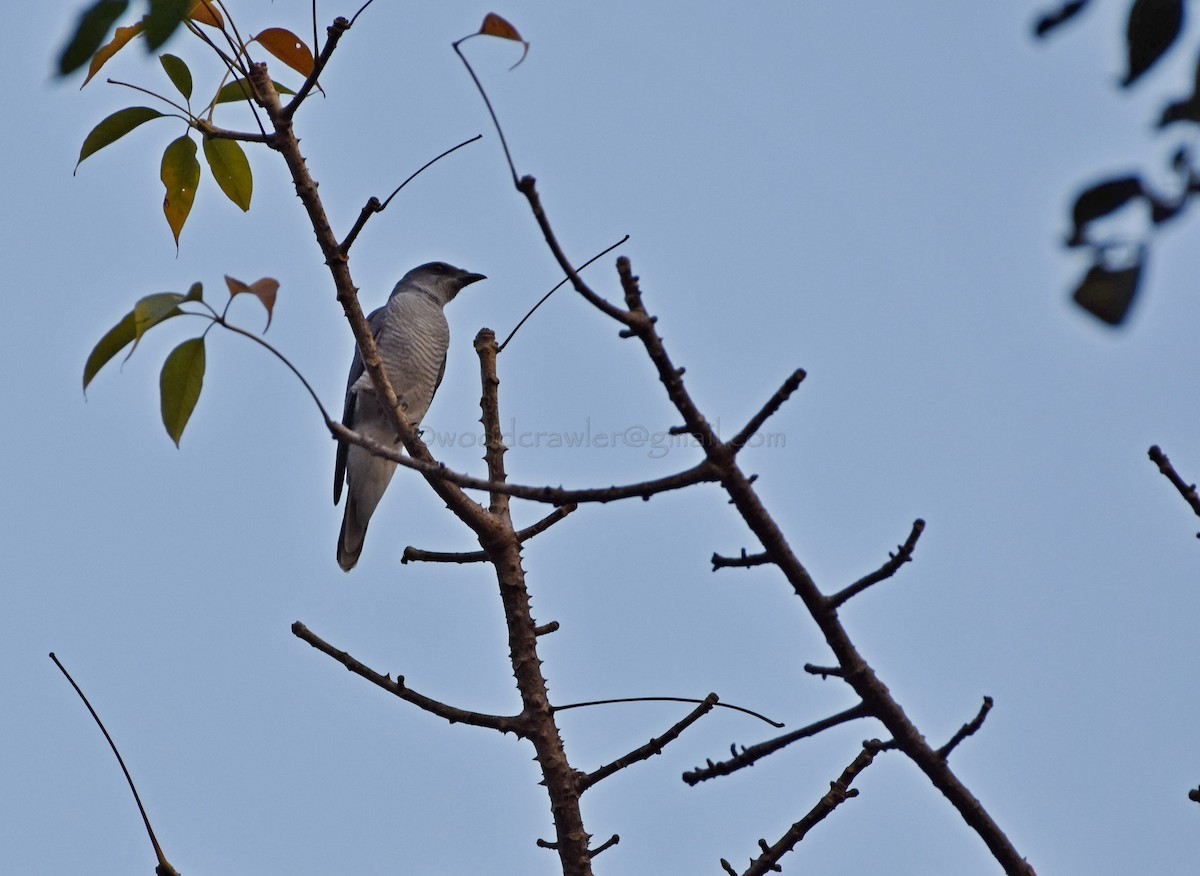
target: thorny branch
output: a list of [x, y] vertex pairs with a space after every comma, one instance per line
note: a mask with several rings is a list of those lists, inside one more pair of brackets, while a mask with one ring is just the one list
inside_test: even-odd
[[[849, 787], [856, 777], [870, 765], [879, 749], [865, 744], [863, 750], [835, 781], [830, 783], [830, 790], [801, 820], [797, 822], [775, 843], [769, 846], [762, 840], [758, 841], [763, 854], [751, 862], [750, 866], [740, 876], [764, 876], [768, 873], [780, 870], [777, 862], [790, 851], [816, 826], [846, 800], [858, 795], [858, 790]], [[730, 864], [722, 858], [721, 863], [726, 873], [739, 876]]]

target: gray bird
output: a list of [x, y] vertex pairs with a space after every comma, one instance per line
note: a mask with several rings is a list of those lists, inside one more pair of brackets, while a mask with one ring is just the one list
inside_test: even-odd
[[[472, 273], [442, 262], [431, 262], [410, 270], [395, 286], [386, 305], [367, 316], [383, 366], [410, 423], [416, 428], [424, 416], [443, 377], [449, 341], [449, 326], [442, 310], [465, 286], [486, 278], [482, 274]], [[347, 485], [347, 497], [337, 551], [338, 564], [347, 572], [358, 562], [369, 521], [394, 473], [397, 463], [370, 454], [366, 449], [339, 441], [336, 456], [334, 490], [335, 505], [340, 499], [344, 480]], [[398, 437], [389, 425], [357, 349], [350, 368], [342, 422], [345, 426], [386, 446], [398, 442]]]

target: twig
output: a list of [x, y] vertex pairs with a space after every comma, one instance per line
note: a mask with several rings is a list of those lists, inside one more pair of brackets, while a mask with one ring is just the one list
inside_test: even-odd
[[836, 667], [820, 666], [808, 663], [805, 663], [803, 667], [804, 671], [813, 675], [819, 675], [823, 680], [829, 677], [845, 678], [845, 671], [840, 667]]
[[[540, 299], [522, 318], [499, 346], [497, 352], [502, 352], [507, 345], [513, 338], [517, 332], [541, 305], [569, 280], [569, 277], [565, 277], [560, 281]], [[586, 261], [576, 269], [577, 273], [585, 269], [597, 260], [628, 241], [630, 237], [627, 233], [623, 238]]]
[[[411, 562], [455, 563], [461, 564], [485, 562], [490, 558], [485, 551], [459, 552], [441, 552], [429, 551], [407, 546], [404, 551], [401, 560], [402, 565]], [[516, 534], [518, 541], [523, 543], [566, 517], [579, 507], [573, 503], [558, 508], [536, 523]]]
[[876, 752], [867, 746], [862, 751], [837, 779], [830, 783], [830, 790], [801, 820], [797, 822], [773, 845], [767, 846], [764, 840], [758, 841], [763, 854], [753, 861], [741, 876], [761, 876], [779, 870], [778, 861], [789, 852], [818, 824], [827, 817], [846, 800], [858, 795], [858, 790], [850, 787], [855, 778], [872, 763]]
[[446, 150], [427, 162], [414, 172], [398, 186], [384, 201], [380, 202], [378, 198], [372, 197], [362, 209], [356, 222], [339, 247], [344, 257], [372, 214], [381, 212], [386, 209], [392, 199], [409, 183], [433, 164], [457, 150], [471, 143], [481, 139], [482, 135], [476, 135]]
[[523, 737], [527, 731], [525, 721], [519, 716], [502, 716], [476, 712], [457, 708], [417, 693], [406, 686], [402, 675], [393, 681], [389, 675], [376, 672], [344, 651], [336, 648], [313, 633], [303, 623], [296, 621], [291, 628], [294, 635], [340, 663], [350, 671], [404, 700], [451, 723], [460, 723], [514, 733]]
[[732, 759], [715, 763], [711, 760], [707, 760], [705, 768], [699, 768], [683, 773], [682, 778], [685, 783], [694, 786], [700, 782], [726, 775], [748, 766], [796, 741], [813, 736], [823, 731], [850, 721], [871, 716], [871, 710], [862, 702], [855, 706], [817, 722], [759, 744], [737, 751], [735, 747], [731, 747]]
[[747, 568], [770, 563], [771, 561], [768, 555], [764, 553], [749, 555], [744, 547], [738, 557], [724, 557], [714, 552], [711, 559], [714, 572], [722, 568], [733, 568], [738, 567]]
[[971, 721], [963, 725], [945, 745], [938, 749], [936, 753], [944, 760], [948, 759], [951, 752], [964, 740], [978, 731], [982, 726], [985, 719], [993, 706], [993, 699], [989, 696], [985, 696], [979, 712]]
[[627, 767], [662, 753], [665, 746], [679, 737], [682, 732], [718, 705], [718, 696], [711, 692], [694, 710], [660, 736], [654, 738], [623, 756], [581, 777], [577, 783], [581, 793], [601, 781]]
[[1170, 481], [1196, 514], [1200, 517], [1200, 495], [1195, 484], [1189, 484], [1180, 476], [1167, 457], [1158, 446], [1154, 445], [1149, 450], [1149, 457], [1158, 467], [1160, 471]]
[[[700, 704], [706, 701], [700, 699], [666, 696], [647, 696], [639, 697], [612, 698], [594, 701], [581, 702], [564, 705], [554, 706], [553, 711], [558, 712], [572, 709], [614, 704], [641, 702], [674, 702]], [[755, 718], [776, 728], [781, 728], [785, 725], [747, 708], [717, 701], [716, 707], [739, 712]], [[708, 695], [715, 698], [715, 693]]]
[[163, 876], [179, 876], [167, 860], [156, 837], [145, 809], [130, 773], [114, 741], [99, 716], [82, 690], [52, 651], [49, 656], [74, 689], [86, 707], [108, 743], [119, 764], [133, 796], [158, 861], [156, 872], [161, 871]]
[[[392, 446], [383, 445], [353, 431], [336, 421], [326, 423], [334, 438], [366, 448], [373, 454], [393, 461], [402, 466], [415, 470], [430, 479], [466, 488], [502, 493], [517, 498], [557, 505], [592, 503], [604, 503], [636, 497], [646, 499], [663, 492], [680, 489], [698, 483], [717, 481], [719, 477], [714, 467], [706, 461], [671, 475], [638, 483], [598, 488], [566, 489], [562, 487], [536, 486], [494, 482], [457, 472], [434, 460], [425, 451], [425, 458], [416, 458], [406, 455]], [[424, 443], [414, 436], [414, 445], [424, 449]]]
[[797, 389], [806, 376], [805, 370], [797, 369], [787, 378], [781, 387], [777, 390], [763, 407], [729, 443], [736, 450], [742, 449], [752, 436], [756, 434], [768, 418], [777, 412], [780, 408]]
[[[306, 99], [328, 63], [342, 36], [352, 26], [352, 22], [339, 15], [327, 29], [327, 42], [314, 61], [313, 69], [287, 105], [282, 107], [279, 112], [279, 120], [289, 123], [302, 102]], [[369, 5], [369, 1], [355, 14], [354, 19]]]
[[591, 858], [594, 858], [606, 850], [618, 844], [620, 840], [620, 836], [614, 833], [610, 839], [594, 849], [590, 851]]
[[925, 521], [919, 518], [912, 524], [912, 529], [905, 543], [899, 546], [895, 553], [889, 553], [889, 562], [828, 598], [832, 607], [837, 608], [850, 599], [873, 585], [891, 577], [906, 563], [911, 561], [916, 544], [925, 527]]

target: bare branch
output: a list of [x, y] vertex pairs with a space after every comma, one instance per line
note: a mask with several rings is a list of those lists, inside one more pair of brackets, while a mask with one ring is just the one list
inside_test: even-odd
[[618, 844], [620, 840], [620, 836], [614, 833], [610, 839], [594, 849], [590, 851], [591, 858], [594, 858], [604, 851]]
[[[334, 421], [329, 421], [327, 425], [333, 437], [363, 447], [378, 456], [392, 460], [402, 466], [415, 470], [430, 479], [443, 481], [461, 487], [505, 494], [517, 498], [557, 505], [611, 502], [635, 497], [647, 499], [657, 494], [719, 479], [716, 469], [706, 461], [674, 474], [638, 483], [600, 488], [567, 489], [562, 487], [534, 486], [494, 482], [453, 471], [430, 457], [426, 448], [422, 458], [413, 458], [392, 447], [380, 444]], [[425, 445], [414, 437], [414, 444], [424, 449]]]
[[813, 675], [819, 675], [823, 680], [829, 677], [845, 678], [845, 671], [839, 667], [834, 667], [818, 666], [807, 662], [803, 667], [804, 671]]
[[911, 561], [916, 544], [925, 527], [925, 522], [918, 518], [914, 522], [909, 536], [905, 543], [899, 546], [895, 553], [889, 553], [889, 561], [875, 571], [867, 575], [835, 594], [829, 597], [829, 601], [835, 609], [854, 596], [873, 585], [891, 577], [906, 563]]
[[1168, 458], [1156, 444], [1149, 449], [1149, 457], [1158, 467], [1160, 471], [1170, 481], [1196, 514], [1200, 517], [1200, 494], [1198, 494], [1196, 485], [1187, 483], [1178, 473], [1170, 462]]
[[161, 870], [165, 876], [179, 876], [167, 860], [157, 839], [132, 777], [114, 741], [99, 716], [82, 690], [54, 653], [50, 652], [49, 657], [71, 685], [91, 715], [94, 721], [99, 728], [117, 760], [129, 787], [143, 821], [145, 829], [159, 863], [156, 871]]
[[714, 708], [719, 703], [716, 693], [710, 693], [691, 713], [668, 729], [665, 733], [652, 739], [618, 759], [580, 778], [578, 782], [578, 787], [581, 793], [597, 783], [627, 767], [661, 753], [665, 746], [679, 737], [682, 732]]
[[[600, 700], [567, 704], [553, 707], [554, 712], [611, 704], [642, 702], [661, 702], [702, 703], [706, 701], [692, 698], [665, 696], [643, 696], [637, 697], [613, 698]], [[717, 701], [715, 705], [720, 708], [732, 710], [748, 715], [777, 728], [781, 728], [785, 725], [747, 708]], [[715, 698], [715, 693], [708, 695]]]
[[[280, 119], [289, 123], [302, 102], [306, 99], [328, 63], [342, 36], [352, 26], [352, 21], [338, 16], [327, 29], [327, 41], [314, 61], [314, 68], [288, 104], [280, 109], [279, 115]], [[355, 18], [365, 9], [369, 2], [355, 14]]]
[[[401, 560], [402, 565], [411, 562], [456, 563], [461, 564], [485, 562], [489, 559], [485, 551], [459, 552], [439, 552], [422, 550], [408, 545], [404, 550]], [[543, 532], [555, 523], [563, 519], [578, 508], [578, 504], [569, 504], [556, 509], [541, 520], [516, 534], [519, 543], [523, 543], [534, 536]]]
[[384, 201], [380, 202], [378, 198], [372, 196], [362, 209], [356, 222], [339, 247], [343, 255], [347, 253], [371, 215], [381, 212], [387, 208], [391, 201], [404, 187], [436, 162], [463, 147], [480, 139], [483, 135], [476, 135], [446, 150], [423, 165], [402, 182]]
[[863, 750], [835, 781], [831, 782], [829, 791], [801, 820], [797, 822], [773, 845], [767, 846], [763, 840], [759, 841], [763, 854], [752, 862], [741, 876], [761, 876], [779, 870], [778, 861], [790, 851], [817, 825], [846, 800], [858, 795], [858, 790], [850, 787], [855, 778], [873, 762], [876, 752], [865, 745]]
[[[518, 331], [540, 306], [563, 285], [568, 281], [570, 277], [565, 277], [560, 281], [539, 300], [522, 318], [499, 346], [497, 353], [502, 352]], [[631, 236], [627, 234], [618, 241], [586, 261], [576, 269], [577, 273], [585, 269], [597, 260], [629, 240]]]
[[993, 706], [993, 699], [989, 696], [985, 696], [981, 707], [975, 718], [961, 727], [947, 743], [937, 750], [937, 754], [944, 760], [948, 759], [951, 752], [964, 740], [978, 731], [982, 726], [985, 719]]
[[693, 786], [703, 781], [730, 774], [748, 766], [796, 741], [813, 736], [823, 731], [847, 722], [872, 715], [871, 710], [862, 702], [854, 707], [771, 740], [737, 751], [735, 746], [730, 746], [733, 757], [729, 760], [715, 763], [709, 759], [705, 767], [685, 772], [682, 776], [684, 782]]
[[736, 451], [742, 449], [752, 436], [756, 434], [768, 418], [777, 412], [780, 408], [797, 389], [806, 376], [805, 370], [797, 369], [787, 378], [783, 384], [772, 396], [764, 406], [729, 443]]
[[730, 558], [714, 553], [711, 559], [714, 572], [722, 568], [733, 568], [738, 567], [747, 568], [770, 563], [771, 561], [768, 555], [764, 553], [749, 555], [744, 547], [738, 557]]
[[417, 693], [405, 685], [403, 675], [393, 681], [389, 675], [376, 672], [344, 651], [334, 647], [313, 633], [302, 623], [298, 621], [292, 624], [293, 634], [340, 663], [350, 671], [404, 700], [451, 723], [460, 723], [492, 729], [507, 733], [512, 732], [520, 736], [526, 736], [526, 722], [519, 716], [502, 716], [470, 711], [451, 706]]

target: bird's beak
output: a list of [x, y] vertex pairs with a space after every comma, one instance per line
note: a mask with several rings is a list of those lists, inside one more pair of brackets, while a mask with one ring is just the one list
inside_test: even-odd
[[462, 286], [464, 287], [481, 280], [488, 279], [485, 275], [474, 273], [465, 273], [462, 278]]

